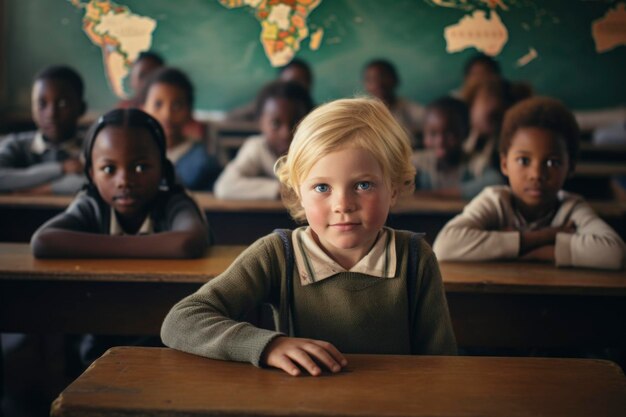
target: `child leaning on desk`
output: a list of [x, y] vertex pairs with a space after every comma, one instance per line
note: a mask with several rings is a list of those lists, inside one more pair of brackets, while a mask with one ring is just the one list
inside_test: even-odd
[[[277, 367], [294, 376], [303, 372], [318, 376], [324, 368], [337, 373], [348, 363], [342, 353], [399, 354], [456, 354], [456, 346], [437, 260], [427, 243], [416, 234], [384, 227], [388, 212], [400, 195], [412, 191], [414, 174], [408, 137], [381, 101], [370, 99], [343, 99], [321, 106], [304, 119], [298, 127], [288, 153], [277, 162], [276, 171], [283, 188], [283, 199], [295, 219], [309, 224], [291, 231], [279, 231], [257, 240], [222, 274], [174, 306], [165, 319], [161, 332], [162, 341], [170, 347], [211, 358], [251, 362], [258, 366]], [[277, 331], [261, 329], [243, 321], [247, 312], [267, 302], [273, 307]]]
[[553, 262], [558, 266], [566, 266], [617, 269], [623, 268], [625, 245], [616, 232], [596, 215], [582, 197], [561, 190], [565, 181], [574, 171], [579, 144], [579, 130], [573, 114], [561, 103], [551, 98], [539, 97], [524, 100], [513, 107], [506, 113], [499, 145], [501, 171], [509, 179], [509, 186], [495, 186], [487, 188], [467, 205], [462, 213], [451, 220], [438, 235], [433, 246], [439, 260], [479, 261], [515, 258]]
[[166, 139], [162, 128], [154, 118], [139, 109], [116, 109], [101, 117], [92, 128], [84, 149], [85, 168], [88, 184], [65, 211], [42, 225], [33, 236], [31, 243], [34, 256], [44, 258], [188, 258], [202, 256], [209, 242], [208, 226], [203, 214], [195, 203], [175, 180], [174, 168], [166, 156]]
[[44, 69], [35, 76], [32, 88], [32, 116], [37, 127], [36, 131], [17, 133], [9, 136], [0, 143], [0, 192], [22, 192], [36, 194], [74, 194], [84, 185], [83, 168], [79, 156], [83, 138], [78, 129], [78, 121], [87, 108], [84, 99], [84, 85], [81, 77], [74, 69], [64, 66], [51, 66]]

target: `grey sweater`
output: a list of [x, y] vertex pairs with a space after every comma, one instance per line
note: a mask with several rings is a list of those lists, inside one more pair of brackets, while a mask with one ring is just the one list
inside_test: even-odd
[[[285, 254], [280, 237], [276, 234], [269, 235], [257, 241], [238, 257], [226, 271], [174, 306], [165, 319], [161, 331], [162, 340], [167, 346], [198, 355], [218, 359], [250, 362], [258, 366], [264, 349], [271, 340], [282, 334], [277, 331], [261, 329], [243, 321], [249, 311], [264, 303], [269, 303], [274, 311], [276, 328], [290, 328], [290, 336], [311, 338], [328, 341], [345, 353], [396, 354], [456, 354], [456, 344], [436, 258], [427, 243], [420, 241], [417, 259], [417, 276], [407, 277], [409, 238], [407, 232], [396, 232], [396, 247], [398, 266], [395, 278], [382, 279], [358, 273], [344, 272], [313, 284], [302, 286], [296, 264], [292, 275], [293, 289], [292, 315], [284, 314], [287, 302]], [[411, 279], [415, 291], [408, 295], [408, 284]], [[283, 323], [288, 316], [289, 324]]]
[[54, 194], [74, 194], [82, 187], [85, 181], [84, 176], [74, 174], [64, 175], [62, 163], [69, 155], [63, 150], [50, 146], [42, 153], [34, 152], [32, 148], [37, 132], [33, 131], [9, 135], [0, 142], [0, 192], [18, 191], [50, 183]]

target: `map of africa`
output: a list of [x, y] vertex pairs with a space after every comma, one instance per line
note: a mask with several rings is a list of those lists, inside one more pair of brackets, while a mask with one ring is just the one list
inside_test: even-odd
[[[83, 11], [83, 30], [92, 43], [100, 47], [107, 80], [116, 96], [123, 98], [127, 96], [124, 84], [134, 61], [141, 52], [152, 48], [153, 34], [157, 28], [157, 20], [151, 17], [135, 14], [128, 7], [109, 0], [67, 0], [75, 7]], [[270, 65], [276, 67], [287, 65], [301, 49], [302, 44], [308, 37], [310, 50], [319, 50], [324, 38], [324, 29], [320, 27], [313, 31], [309, 29], [308, 18], [323, 0], [214, 0], [227, 9], [250, 8], [261, 27], [259, 39]], [[442, 28], [442, 35], [445, 40], [447, 54], [453, 54], [471, 48], [491, 56], [498, 56], [509, 42], [509, 31], [505, 25], [506, 15], [514, 7], [520, 7], [529, 4], [527, 0], [423, 0], [434, 7], [456, 9], [465, 14], [455, 23]], [[604, 16], [591, 23], [590, 31], [595, 43], [597, 53], [603, 53], [622, 45], [626, 45], [626, 3], [619, 3], [614, 7], [609, 9]], [[515, 67], [525, 66], [537, 59], [541, 53], [540, 45], [527, 45], [528, 52], [515, 61]], [[325, 43], [328, 45], [340, 42], [340, 36], [334, 36]], [[361, 18], [353, 17], [356, 23]]]

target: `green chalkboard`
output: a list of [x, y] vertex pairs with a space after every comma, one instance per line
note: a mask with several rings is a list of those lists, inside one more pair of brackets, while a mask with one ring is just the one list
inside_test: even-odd
[[[383, 57], [396, 63], [401, 79], [400, 94], [424, 103], [452, 90], [460, 84], [463, 62], [477, 51], [473, 47], [454, 53], [447, 53], [444, 29], [477, 10], [489, 11], [487, 3], [479, 0], [441, 2], [460, 5], [469, 4], [468, 9], [438, 6], [439, 1], [401, 0], [324, 0], [308, 17], [307, 23], [310, 30], [324, 29], [324, 37], [318, 51], [310, 50], [308, 40], [303, 42], [297, 56], [310, 62], [315, 74], [314, 95], [317, 103], [361, 92], [360, 74], [363, 64], [372, 58]], [[508, 32], [508, 40], [497, 57], [507, 78], [532, 82], [538, 93], [558, 97], [576, 109], [591, 109], [626, 105], [626, 46], [619, 46], [603, 53], [597, 53], [591, 33], [592, 22], [605, 16], [608, 10], [619, 5], [616, 1], [501, 0], [507, 10], [497, 7], [497, 13]], [[118, 0], [117, 4], [126, 6], [135, 14], [152, 18], [158, 24], [152, 35], [152, 48], [164, 55], [168, 62], [189, 72], [197, 90], [197, 109], [224, 110], [247, 102], [262, 84], [274, 78], [277, 70], [271, 66], [259, 40], [261, 27], [251, 7], [227, 9], [217, 0]], [[31, 79], [38, 69], [50, 64], [66, 63], [83, 73], [87, 86], [87, 99], [92, 110], [104, 111], [117, 101], [106, 81], [101, 50], [82, 31], [83, 10], [64, 0], [3, 0], [3, 4], [2, 111], [28, 111]], [[520, 67], [515, 63], [531, 49], [537, 50], [537, 58]]]

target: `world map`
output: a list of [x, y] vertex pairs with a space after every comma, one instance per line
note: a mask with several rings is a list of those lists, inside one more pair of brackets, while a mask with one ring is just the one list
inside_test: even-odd
[[[83, 11], [82, 29], [92, 43], [101, 49], [104, 69], [108, 82], [116, 96], [124, 99], [128, 94], [124, 85], [133, 63], [141, 52], [151, 49], [157, 22], [154, 18], [133, 13], [128, 7], [109, 0], [67, 0], [75, 7]], [[311, 33], [307, 19], [323, 0], [216, 0], [226, 9], [251, 8], [261, 28], [259, 39], [270, 65], [274, 67], [280, 67], [290, 62], [300, 50], [304, 41], [309, 38], [309, 48], [314, 51], [321, 47], [324, 37], [324, 28], [318, 28]], [[441, 29], [446, 43], [446, 52], [452, 54], [471, 48], [491, 56], [499, 55], [509, 40], [509, 31], [499, 13], [508, 13], [518, 0], [423, 0], [432, 6], [462, 10], [465, 14], [456, 23]], [[595, 43], [597, 53], [604, 53], [619, 46], [626, 45], [626, 3], [619, 3], [614, 7], [608, 9], [605, 15], [592, 23], [590, 31]], [[535, 46], [529, 44], [527, 53], [516, 60], [516, 67], [526, 66], [541, 54]]]

